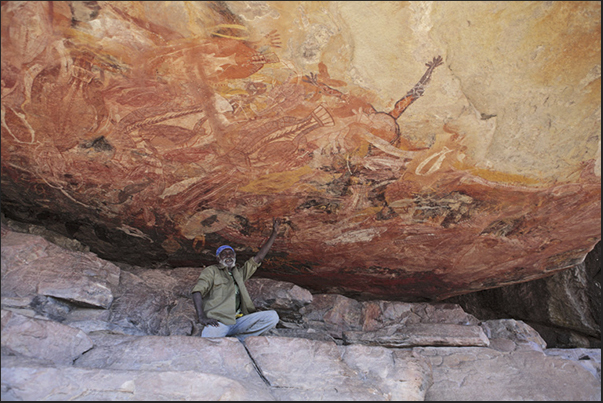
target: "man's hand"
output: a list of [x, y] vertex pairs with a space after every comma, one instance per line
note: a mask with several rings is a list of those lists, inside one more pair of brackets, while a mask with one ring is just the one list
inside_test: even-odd
[[279, 230], [281, 222], [281, 218], [273, 218], [273, 225], [272, 232], [270, 236], [267, 241], [263, 244], [258, 253], [253, 258], [258, 265], [264, 258], [274, 242]]
[[210, 326], [217, 327], [219, 326], [219, 322], [215, 319], [211, 318], [204, 317], [206, 318], [198, 318], [198, 321], [201, 325], [206, 326]]
[[216, 319], [208, 318], [205, 313], [203, 309], [203, 303], [202, 296], [200, 292], [193, 292], [192, 295], [193, 300], [195, 309], [197, 314], [197, 320], [201, 325], [205, 326], [209, 325], [215, 327], [219, 326], [219, 322]]
[[278, 231], [280, 227], [281, 223], [281, 219], [279, 218], [273, 218], [273, 233], [278, 233]]

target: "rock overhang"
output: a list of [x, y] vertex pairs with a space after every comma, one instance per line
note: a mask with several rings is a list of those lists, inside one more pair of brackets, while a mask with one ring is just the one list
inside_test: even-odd
[[[41, 223], [83, 242], [103, 258], [137, 264], [201, 265], [214, 263], [214, 250], [222, 244], [231, 244], [242, 258], [253, 255], [269, 233], [272, 216], [284, 217], [281, 233], [258, 274], [307, 286], [314, 290], [393, 299], [437, 299], [542, 277], [579, 263], [600, 239], [600, 6], [596, 4], [440, 4], [398, 3], [372, 4], [370, 16], [354, 3], [269, 3], [259, 9], [234, 2], [189, 4], [179, 3], [99, 3], [87, 11], [84, 3], [8, 3], [3, 4], [2, 212], [12, 218]], [[433, 69], [428, 86], [413, 87], [425, 71], [424, 64], [441, 54], [444, 64]], [[395, 120], [396, 103], [404, 113]]]

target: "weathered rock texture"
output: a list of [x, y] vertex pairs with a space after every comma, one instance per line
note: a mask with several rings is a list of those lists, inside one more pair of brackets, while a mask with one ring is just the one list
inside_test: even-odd
[[579, 263], [600, 239], [600, 2], [113, 2], [2, 2], [2, 209], [11, 218], [40, 223], [75, 238], [103, 258], [140, 265], [153, 262], [181, 266], [213, 263], [214, 249], [229, 242], [241, 255], [254, 253], [269, 233], [271, 216], [285, 217], [283, 229], [263, 267], [263, 275], [318, 291], [410, 300], [438, 299], [538, 278]]
[[116, 265], [98, 258], [94, 254], [83, 252], [71, 252], [49, 242], [38, 236], [11, 232], [9, 236], [2, 237], [2, 272], [3, 280], [7, 285], [6, 292], [3, 292], [3, 297], [28, 298], [39, 296], [58, 298], [74, 302], [86, 306], [108, 308], [113, 302], [113, 290], [117, 287], [120, 281], [120, 270]]
[[[90, 252], [73, 252], [49, 243], [40, 236], [13, 232], [3, 225], [2, 234], [2, 302], [2, 349], [1, 390], [3, 400], [358, 400], [601, 400], [600, 349], [549, 349], [538, 333], [522, 321], [503, 319], [481, 322], [455, 304], [388, 301], [357, 301], [341, 295], [314, 294], [293, 284], [260, 278], [248, 280], [250, 294], [258, 308], [276, 309], [282, 320], [268, 335], [248, 338], [243, 345], [235, 338], [208, 339], [199, 337], [189, 290], [201, 268], [149, 269], [120, 264], [121, 268], [99, 259]], [[84, 290], [99, 266], [111, 268], [111, 306], [91, 305]], [[51, 278], [58, 264], [72, 274], [70, 292], [56, 297], [45, 295], [46, 288], [39, 287], [31, 267], [43, 278]], [[78, 266], [89, 265], [78, 271], [71, 266]]]
[[[588, 399], [591, 393], [601, 393], [595, 384], [584, 383], [574, 375], [585, 370], [578, 361], [556, 360], [551, 356], [535, 351], [518, 351], [507, 353], [484, 348], [474, 347], [459, 349], [427, 347], [429, 348], [418, 348], [420, 355], [428, 358], [432, 366], [435, 385], [429, 389], [425, 400], [444, 401], [469, 400], [473, 401], [494, 400], [498, 399], [515, 401], [526, 400], [553, 400], [562, 399], [573, 400]], [[538, 372], [540, 376], [531, 376]]]
[[587, 256], [585, 261], [568, 270], [534, 281], [492, 289], [450, 298], [445, 302], [458, 303], [466, 310], [482, 320], [511, 317], [523, 320], [538, 331], [550, 346], [565, 347], [601, 347], [601, 242]]

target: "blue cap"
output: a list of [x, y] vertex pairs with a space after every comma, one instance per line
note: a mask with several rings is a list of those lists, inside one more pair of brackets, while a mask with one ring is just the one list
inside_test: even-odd
[[232, 247], [227, 245], [223, 245], [218, 248], [216, 252], [216, 256], [218, 257], [221, 252], [225, 249], [230, 249], [234, 252], [236, 253]]

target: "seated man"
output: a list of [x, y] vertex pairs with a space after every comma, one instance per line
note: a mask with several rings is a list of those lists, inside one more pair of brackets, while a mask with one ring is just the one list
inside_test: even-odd
[[257, 312], [245, 287], [245, 283], [255, 272], [271, 247], [277, 235], [281, 220], [274, 219], [272, 232], [269, 238], [263, 245], [255, 256], [246, 261], [242, 267], [236, 266], [236, 254], [232, 247], [225, 245], [218, 248], [216, 254], [219, 264], [206, 267], [201, 273], [196, 284], [192, 290], [192, 295], [199, 323], [204, 326], [201, 337], [216, 337], [235, 336], [241, 341], [250, 336], [260, 335], [275, 327], [279, 319], [278, 314], [272, 310]]

